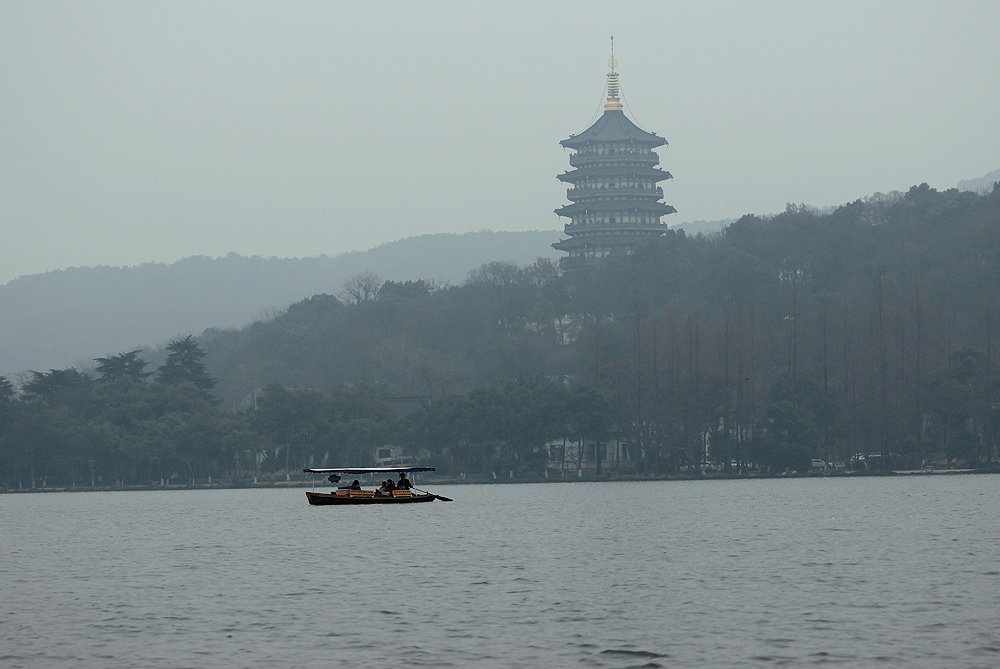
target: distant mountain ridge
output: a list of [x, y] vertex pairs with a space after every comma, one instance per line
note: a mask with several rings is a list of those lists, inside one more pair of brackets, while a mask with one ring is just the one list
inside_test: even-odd
[[722, 219], [710, 221], [702, 220], [681, 223], [669, 226], [671, 230], [682, 231], [687, 235], [692, 236], [696, 236], [701, 233], [707, 235], [720, 232], [727, 226], [734, 222], [737, 219]]
[[960, 180], [957, 185], [958, 190], [963, 191], [978, 191], [984, 189], [988, 191], [992, 190], [994, 183], [1000, 182], [1000, 168], [976, 179], [964, 180]]
[[[169, 264], [151, 263], [130, 267], [71, 268], [20, 277], [0, 286], [0, 376], [32, 369], [40, 371], [78, 365], [89, 366], [94, 358], [144, 347], [156, 347], [179, 335], [199, 334], [208, 328], [242, 327], [272, 310], [283, 310], [295, 302], [319, 293], [340, 294], [346, 279], [368, 270], [387, 280], [400, 281], [423, 279], [454, 283], [463, 282], [470, 271], [488, 262], [504, 259], [526, 265], [541, 257], [556, 260], [562, 255], [550, 247], [563, 236], [561, 230], [502, 232], [483, 230], [461, 234], [441, 233], [406, 238], [363, 251], [307, 258], [245, 257], [234, 253], [218, 258], [194, 256]], [[734, 219], [685, 222], [670, 227], [690, 235], [717, 233]], [[1000, 169], [978, 179], [959, 182], [959, 190], [990, 189], [1000, 178]]]
[[459, 283], [474, 269], [493, 260], [508, 260], [527, 265], [539, 257], [556, 259], [561, 255], [549, 246], [560, 238], [560, 231], [496, 232], [486, 230], [461, 234], [442, 233], [416, 236], [380, 245], [367, 251], [307, 258], [245, 257], [232, 253], [219, 259], [196, 255], [171, 264], [151, 263], [130, 267], [73, 268], [20, 277], [0, 287], [0, 375], [31, 369], [42, 371], [90, 362], [95, 357], [163, 343], [181, 334], [199, 334], [205, 329], [243, 326], [270, 309], [283, 309], [297, 301], [319, 293], [339, 294], [347, 278], [368, 270], [387, 280], [400, 281], [422, 279]]

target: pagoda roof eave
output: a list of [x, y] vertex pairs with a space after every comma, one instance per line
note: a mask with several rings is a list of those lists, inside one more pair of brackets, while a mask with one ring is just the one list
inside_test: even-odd
[[577, 149], [591, 142], [618, 142], [631, 141], [647, 145], [653, 148], [666, 144], [666, 140], [654, 134], [642, 130], [626, 117], [622, 110], [606, 110], [595, 123], [578, 135], [574, 135], [559, 143], [566, 148]]
[[557, 176], [558, 180], [568, 183], [574, 183], [590, 177], [618, 177], [624, 175], [634, 175], [639, 178], [652, 178], [657, 182], [673, 178], [670, 172], [657, 168], [648, 167], [628, 168], [607, 166], [609, 167], [587, 167], [569, 171]]
[[592, 212], [598, 213], [611, 212], [633, 211], [658, 215], [667, 215], [677, 212], [674, 207], [664, 203], [653, 201], [627, 200], [600, 200], [583, 203], [575, 203], [561, 207], [555, 210], [556, 215], [567, 217]]

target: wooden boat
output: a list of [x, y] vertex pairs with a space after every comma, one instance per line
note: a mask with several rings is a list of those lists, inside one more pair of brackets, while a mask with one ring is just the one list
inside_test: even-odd
[[[406, 504], [431, 502], [437, 499], [444, 501], [453, 501], [449, 498], [413, 488], [405, 490], [393, 490], [386, 494], [380, 494], [374, 489], [353, 489], [349, 487], [341, 487], [328, 493], [312, 491], [305, 492], [310, 505], [346, 505], [369, 504]], [[370, 468], [308, 469], [303, 469], [305, 473], [328, 474], [331, 482], [336, 483], [341, 480], [341, 474], [357, 475], [368, 474], [393, 474], [434, 471], [434, 467], [376, 467]]]
[[[375, 504], [393, 504], [431, 502], [439, 496], [431, 494], [413, 494], [409, 491], [393, 491], [392, 496], [382, 496], [376, 497], [373, 490], [338, 490], [327, 493], [306, 491], [307, 499], [311, 505]], [[366, 496], [362, 493], [371, 493]]]

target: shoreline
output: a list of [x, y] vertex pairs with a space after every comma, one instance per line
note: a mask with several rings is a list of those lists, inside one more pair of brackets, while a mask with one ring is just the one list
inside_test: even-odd
[[[726, 475], [722, 473], [714, 473], [698, 476], [679, 474], [656, 476], [600, 476], [552, 478], [528, 477], [502, 478], [491, 479], [489, 474], [478, 474], [464, 479], [457, 477], [429, 477], [421, 483], [426, 486], [445, 485], [489, 485], [600, 482], [608, 483], [628, 481], [675, 481], [748, 480], [817, 478], [921, 476], [1000, 474], [1000, 467], [984, 468], [864, 471], [814, 472], [780, 474]], [[273, 481], [254, 483], [227, 481], [208, 483], [155, 485], [89, 486], [51, 486], [32, 488], [1, 488], [0, 494], [65, 493], [143, 491], [303, 488], [328, 487], [326, 480], [311, 480]]]

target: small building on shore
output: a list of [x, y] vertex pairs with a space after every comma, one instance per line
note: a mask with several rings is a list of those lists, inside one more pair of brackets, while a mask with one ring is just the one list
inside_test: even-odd
[[591, 476], [598, 474], [626, 474], [635, 472], [635, 464], [630, 458], [625, 442], [619, 439], [613, 437], [601, 440], [585, 439], [573, 440], [563, 439], [551, 441], [546, 444], [548, 455], [546, 470], [548, 476], [576, 477]]

